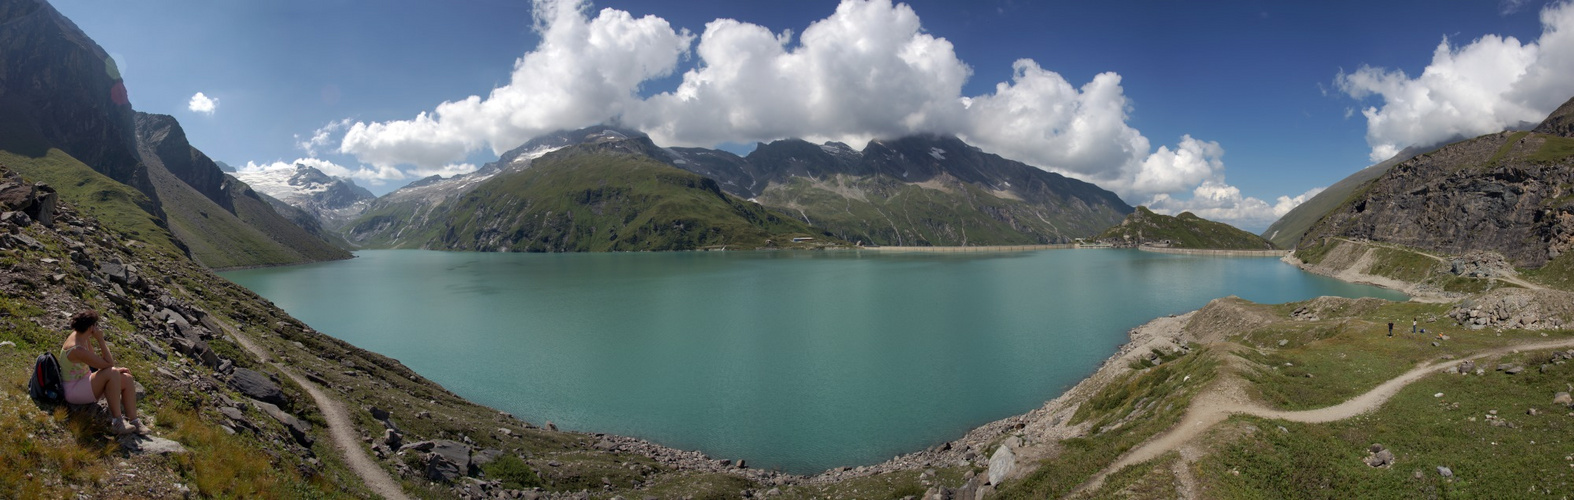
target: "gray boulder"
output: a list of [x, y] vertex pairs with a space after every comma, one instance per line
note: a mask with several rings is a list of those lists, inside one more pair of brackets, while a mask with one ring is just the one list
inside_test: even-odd
[[132, 434], [122, 436], [118, 439], [121, 449], [134, 454], [174, 454], [187, 453], [188, 451], [181, 443], [167, 439], [151, 436], [144, 436]]
[[460, 471], [464, 474], [468, 474], [471, 464], [471, 448], [467, 445], [456, 441], [448, 440], [433, 440], [431, 453], [441, 455], [454, 464], [458, 466]]
[[311, 427], [309, 423], [294, 416], [272, 404], [255, 400], [253, 404], [259, 409], [284, 425], [296, 442], [305, 447], [311, 447], [315, 440], [309, 434]]
[[389, 449], [394, 450], [400, 449], [402, 444], [402, 434], [393, 429], [386, 429], [382, 441]]
[[1374, 453], [1365, 460], [1366, 464], [1372, 467], [1385, 467], [1393, 464], [1395, 459], [1394, 454], [1389, 450], [1383, 449]]
[[230, 386], [250, 398], [275, 405], [285, 405], [286, 401], [282, 391], [279, 386], [263, 374], [246, 368], [236, 368], [228, 381]]
[[478, 469], [494, 461], [503, 455], [504, 451], [497, 449], [486, 449], [476, 453], [471, 459], [471, 465]]
[[997, 485], [1012, 473], [1015, 468], [1015, 456], [1010, 446], [1002, 445], [997, 450], [990, 458], [988, 472], [989, 484], [993, 485]]
[[450, 483], [463, 476], [461, 465], [455, 463], [446, 456], [435, 452], [426, 454], [426, 476], [429, 480], [441, 482]]
[[126, 266], [117, 258], [103, 263], [99, 267], [99, 271], [107, 277], [112, 282], [122, 284], [127, 284], [129, 278]]
[[428, 452], [435, 448], [435, 444], [433, 441], [420, 441], [406, 444], [399, 448], [398, 451], [402, 453], [409, 452]]

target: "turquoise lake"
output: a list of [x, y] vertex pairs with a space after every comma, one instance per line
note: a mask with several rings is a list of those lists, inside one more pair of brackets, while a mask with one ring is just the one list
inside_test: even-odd
[[391, 357], [460, 395], [537, 424], [550, 420], [563, 429], [631, 435], [677, 448], [702, 451], [715, 458], [746, 459], [751, 466], [808, 474], [833, 467], [871, 464], [959, 437], [974, 426], [1036, 408], [1088, 375], [1126, 339], [1126, 331], [1153, 318], [1197, 309], [1212, 299], [1233, 294], [1262, 303], [1297, 301], [1323, 295], [1404, 299], [1399, 293], [1308, 274], [1272, 258], [1219, 258], [1149, 253], [1130, 250], [1062, 250], [993, 254], [880, 254], [873, 252], [756, 252], [577, 254], [513, 254], [387, 250], [359, 252], [348, 261], [224, 273], [318, 330]]

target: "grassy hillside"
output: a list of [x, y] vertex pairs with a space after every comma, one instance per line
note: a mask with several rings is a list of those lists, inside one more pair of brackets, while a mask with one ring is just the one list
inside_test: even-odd
[[348, 253], [312, 240], [312, 236], [280, 217], [261, 212], [263, 201], [235, 198], [237, 215], [227, 211], [160, 167], [147, 168], [158, 202], [134, 188], [111, 179], [47, 143], [22, 120], [0, 117], [0, 162], [33, 180], [47, 183], [58, 190], [62, 198], [112, 229], [168, 251], [187, 253], [201, 263], [216, 268], [287, 264], [349, 257]]
[[[358, 348], [307, 327], [267, 301], [201, 267], [173, 248], [135, 244], [124, 234], [66, 204], [59, 207], [56, 228], [34, 225], [14, 230], [39, 242], [43, 248], [0, 244], [0, 342], [0, 408], [0, 495], [27, 498], [162, 498], [190, 496], [220, 498], [368, 498], [372, 496], [335, 448], [324, 416], [304, 385], [285, 373], [286, 368], [339, 402], [349, 413], [352, 434], [377, 438], [356, 442], [414, 498], [451, 498], [479, 495], [478, 485], [463, 477], [451, 483], [427, 478], [426, 455], [418, 451], [395, 452], [382, 439], [395, 423], [404, 443], [446, 438], [467, 443], [473, 453], [499, 457], [470, 474], [488, 483], [487, 492], [520, 498], [533, 488], [546, 494], [726, 498], [768, 489], [771, 472], [723, 466], [698, 454], [663, 448], [629, 439], [545, 429], [470, 402], [417, 375], [397, 361]], [[132, 453], [106, 430], [104, 413], [33, 403], [26, 395], [26, 377], [38, 352], [58, 349], [69, 313], [86, 308], [99, 309], [119, 364], [130, 368], [146, 391], [139, 407], [152, 419], [153, 435], [180, 443], [186, 450], [168, 455]], [[240, 368], [258, 371], [278, 384], [284, 401], [278, 408], [307, 424], [299, 434], [230, 385], [230, 376]], [[916, 473], [809, 488], [818, 496], [849, 497], [861, 491], [909, 491], [919, 483]], [[222, 369], [179, 347], [182, 335], [152, 311], [167, 307], [200, 329], [209, 353], [225, 363]], [[103, 264], [124, 259], [127, 278], [106, 278]], [[240, 334], [272, 357], [272, 363], [241, 347]], [[960, 481], [961, 471], [947, 471], [947, 481]], [[386, 409], [388, 424], [374, 416]]]
[[1274, 244], [1258, 236], [1223, 223], [1203, 219], [1189, 212], [1184, 212], [1176, 216], [1169, 216], [1155, 213], [1142, 205], [1118, 225], [1110, 228], [1097, 236], [1096, 240], [1122, 246], [1135, 246], [1166, 243], [1172, 248], [1205, 249], [1253, 250], [1275, 249]]
[[[1160, 365], [1136, 371], [1106, 386], [1076, 410], [1074, 419], [1091, 424], [1085, 435], [1061, 440], [1033, 474], [999, 485], [998, 498], [1429, 498], [1556, 497], [1574, 485], [1574, 469], [1568, 466], [1574, 443], [1564, 437], [1574, 426], [1574, 409], [1553, 397], [1574, 382], [1574, 369], [1567, 347], [1511, 350], [1525, 344], [1574, 341], [1570, 331], [1469, 329], [1454, 322], [1456, 305], [1327, 297], [1289, 304], [1256, 304], [1236, 298], [1219, 299], [1188, 318], [1183, 330], [1194, 339], [1190, 355], [1160, 357]], [[1483, 354], [1467, 375], [1441, 370], [1424, 376], [1369, 413], [1325, 423], [1304, 423], [1236, 414], [1199, 430], [1197, 437], [1150, 460], [1111, 471], [1100, 487], [1073, 494], [1088, 478], [1149, 437], [1170, 432], [1194, 397], [1221, 391], [1268, 411], [1304, 411], [1338, 405], [1426, 362], [1453, 369], [1464, 358]], [[1409, 334], [1408, 327], [1387, 338], [1386, 322], [1407, 323], [1414, 317], [1428, 333]], [[1377, 467], [1366, 464], [1376, 444], [1393, 454], [1393, 463]], [[1498, 366], [1522, 368], [1511, 374]]]
[[97, 172], [57, 149], [50, 148], [42, 157], [30, 157], [16, 154], [0, 148], [0, 164], [15, 170], [30, 180], [44, 182], [56, 188], [64, 201], [84, 207], [84, 214], [95, 218], [127, 236], [172, 253], [182, 253], [181, 246], [158, 218], [143, 210], [149, 198], [135, 189], [115, 181]]
[[973, 184], [941, 176], [926, 183], [910, 183], [879, 175], [861, 177], [837, 174], [820, 179], [789, 177], [785, 182], [773, 184], [757, 197], [761, 203], [784, 211], [850, 242], [881, 245], [944, 246], [1036, 244], [1063, 241], [1098, 230], [1092, 222], [1073, 226], [1068, 223], [1054, 224], [1050, 220], [1063, 218], [1060, 214], [987, 191]]
[[790, 241], [795, 237], [814, 237], [820, 244], [831, 240], [822, 231], [721, 192], [712, 180], [662, 164], [646, 156], [591, 146], [574, 148], [542, 157], [528, 170], [496, 176], [463, 196], [430, 212], [414, 213], [415, 208], [404, 205], [363, 215], [350, 229], [351, 234], [390, 224], [407, 225], [391, 237], [365, 242], [369, 246], [488, 251], [533, 251], [542, 252], [683, 250], [725, 246], [730, 249], [803, 246]]

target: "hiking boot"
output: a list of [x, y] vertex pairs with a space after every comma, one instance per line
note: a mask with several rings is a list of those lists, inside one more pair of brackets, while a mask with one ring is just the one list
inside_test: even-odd
[[136, 431], [135, 426], [122, 419], [114, 419], [110, 425], [111, 430], [114, 434], [121, 435], [131, 434]]
[[136, 434], [145, 436], [151, 433], [151, 429], [141, 418], [130, 421]]

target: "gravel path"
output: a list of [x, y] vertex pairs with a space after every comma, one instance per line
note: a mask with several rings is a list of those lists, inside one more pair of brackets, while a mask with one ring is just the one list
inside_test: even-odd
[[1247, 396], [1239, 380], [1231, 377], [1196, 397], [1186, 415], [1178, 425], [1169, 431], [1153, 438], [1129, 452], [1088, 480], [1073, 495], [1095, 491], [1101, 486], [1107, 475], [1128, 466], [1154, 459], [1191, 441], [1205, 431], [1234, 414], [1239, 414], [1304, 423], [1325, 423], [1346, 419], [1374, 410], [1390, 399], [1406, 386], [1429, 375], [1454, 366], [1463, 361], [1506, 354], [1511, 352], [1569, 348], [1574, 346], [1574, 339], [1522, 344], [1499, 348], [1452, 360], [1439, 360], [1422, 364], [1397, 377], [1386, 381], [1370, 391], [1338, 405], [1318, 409], [1299, 411], [1274, 410], [1264, 407]]
[[327, 421], [333, 443], [353, 472], [357, 474], [373, 492], [387, 499], [409, 499], [401, 487], [386, 471], [376, 464], [360, 445], [348, 414], [341, 403], [336, 399], [331, 397], [315, 384], [288, 367], [274, 361], [268, 351], [253, 343], [250, 339], [227, 325], [223, 325], [225, 330], [245, 349], [263, 361], [272, 365], [306, 390], [311, 396]]

